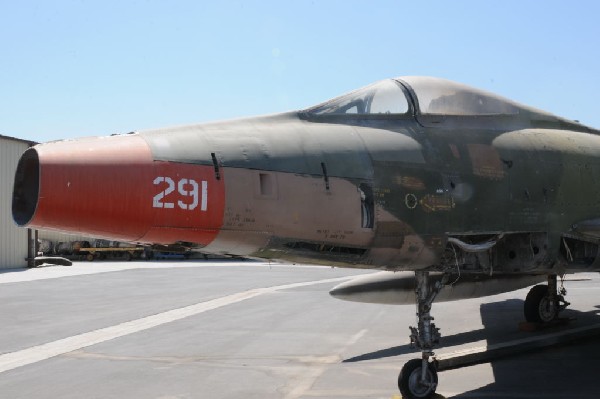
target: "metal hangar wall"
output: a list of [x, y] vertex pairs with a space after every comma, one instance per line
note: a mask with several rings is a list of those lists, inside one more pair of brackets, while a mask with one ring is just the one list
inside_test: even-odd
[[12, 191], [15, 173], [20, 156], [26, 149], [35, 143], [28, 141], [6, 136], [0, 135], [0, 269], [19, 268], [27, 266], [28, 248], [28, 229], [17, 227], [12, 218]]

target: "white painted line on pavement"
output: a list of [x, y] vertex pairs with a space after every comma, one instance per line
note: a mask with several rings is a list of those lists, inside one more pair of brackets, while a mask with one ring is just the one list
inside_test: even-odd
[[100, 262], [93, 263], [87, 262], [76, 262], [71, 266], [49, 266], [27, 269], [0, 270], [0, 284], [7, 283], [16, 283], [85, 275], [132, 270], [163, 269], [205, 268], [216, 267], [220, 268], [231, 267], [285, 268], [323, 268], [329, 266], [307, 265], [303, 265], [269, 262], [241, 261], [222, 260], [218, 261], [200, 261], [170, 262], [153, 261], [137, 262], [108, 262], [104, 263]]
[[261, 295], [282, 290], [342, 281], [354, 277], [348, 276], [307, 282], [293, 283], [265, 288], [254, 289], [234, 294], [211, 300], [149, 316], [112, 326], [81, 334], [25, 349], [0, 355], [0, 373], [41, 361], [86, 347], [145, 330], [226, 306], [244, 301]]

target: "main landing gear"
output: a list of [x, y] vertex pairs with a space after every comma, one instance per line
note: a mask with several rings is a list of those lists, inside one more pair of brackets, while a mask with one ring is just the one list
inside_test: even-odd
[[432, 322], [434, 318], [430, 314], [432, 304], [436, 296], [447, 282], [448, 277], [445, 275], [443, 279], [433, 284], [429, 284], [429, 273], [420, 271], [415, 272], [416, 282], [417, 311], [418, 327], [410, 327], [411, 333], [410, 337], [412, 345], [421, 351], [422, 355], [421, 359], [412, 359], [405, 364], [400, 373], [398, 380], [398, 386], [404, 399], [430, 398], [435, 393], [438, 381], [436, 363], [429, 360], [434, 356], [433, 348], [439, 343], [440, 337], [439, 329]]
[[564, 310], [570, 303], [565, 301], [566, 289], [561, 285], [560, 290], [557, 289], [557, 275], [548, 275], [548, 285], [542, 284], [532, 287], [527, 296], [524, 305], [524, 314], [527, 322], [545, 324], [556, 320], [560, 311]]

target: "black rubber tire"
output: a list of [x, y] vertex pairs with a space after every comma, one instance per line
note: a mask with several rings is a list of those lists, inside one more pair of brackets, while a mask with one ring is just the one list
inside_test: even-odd
[[558, 308], [555, 302], [553, 309], [549, 308], [548, 291], [548, 286], [544, 284], [540, 284], [531, 288], [525, 300], [524, 307], [524, 314], [526, 321], [536, 323], [546, 323], [550, 322], [556, 318], [558, 314], [557, 310]]
[[398, 386], [403, 399], [424, 399], [431, 398], [435, 393], [438, 381], [437, 371], [432, 363], [428, 363], [428, 379], [435, 385], [428, 387], [418, 386], [417, 383], [418, 373], [421, 373], [422, 359], [412, 359], [403, 366], [398, 378]]

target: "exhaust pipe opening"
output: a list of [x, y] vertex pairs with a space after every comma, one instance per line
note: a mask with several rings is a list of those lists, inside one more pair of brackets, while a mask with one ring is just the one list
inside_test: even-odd
[[15, 175], [13, 190], [12, 211], [13, 218], [17, 225], [22, 227], [27, 225], [32, 219], [35, 213], [38, 203], [39, 196], [40, 168], [38, 153], [34, 148], [29, 148], [20, 158]]

